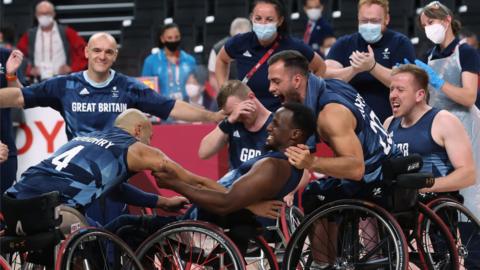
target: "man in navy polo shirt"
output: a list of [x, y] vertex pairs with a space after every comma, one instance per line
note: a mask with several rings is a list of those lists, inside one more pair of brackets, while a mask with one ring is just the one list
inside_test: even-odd
[[363, 97], [367, 103], [375, 112], [382, 123], [386, 118], [392, 114], [391, 108], [389, 104], [389, 94], [390, 76], [391, 68], [398, 63], [403, 63], [403, 59], [405, 58], [411, 61], [415, 59], [415, 52], [413, 46], [407, 37], [400, 33], [387, 29], [389, 21], [389, 11], [388, 0], [360, 0], [358, 6], [358, 12], [359, 32], [339, 38], [330, 50], [326, 62], [328, 68], [325, 77], [332, 78], [336, 78], [350, 83]]
[[305, 43], [309, 45], [312, 49], [318, 53], [320, 53], [323, 58], [327, 54], [323, 55], [320, 49], [326, 45], [323, 44], [333, 44], [335, 41], [335, 37], [334, 32], [332, 27], [326, 20], [322, 15], [323, 7], [320, 0], [305, 0], [304, 6], [304, 10], [308, 18], [308, 20], [303, 38]]

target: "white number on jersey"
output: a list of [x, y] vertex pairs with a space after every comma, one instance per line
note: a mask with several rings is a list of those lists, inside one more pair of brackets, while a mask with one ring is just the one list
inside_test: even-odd
[[68, 166], [69, 163], [72, 159], [74, 157], [85, 147], [81, 145], [79, 145], [61, 154], [53, 159], [52, 160], [52, 164], [57, 166], [54, 168], [58, 171], [60, 171], [64, 168]]

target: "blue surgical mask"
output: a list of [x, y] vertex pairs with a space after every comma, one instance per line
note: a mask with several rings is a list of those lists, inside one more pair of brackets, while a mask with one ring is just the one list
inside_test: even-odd
[[382, 38], [381, 25], [382, 24], [377, 24], [368, 23], [364, 24], [359, 24], [358, 30], [360, 34], [365, 41], [369, 43], [374, 43], [378, 41]]
[[263, 24], [253, 23], [253, 30], [259, 40], [268, 40], [272, 38], [276, 33], [277, 31], [277, 27], [276, 23]]

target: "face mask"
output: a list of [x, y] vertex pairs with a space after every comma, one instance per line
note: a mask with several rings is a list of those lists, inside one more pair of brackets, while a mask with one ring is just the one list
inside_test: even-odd
[[168, 50], [172, 51], [172, 52], [177, 50], [180, 44], [180, 40], [172, 42], [164, 42], [164, 45], [167, 49], [168, 47]]
[[436, 44], [439, 44], [443, 42], [445, 38], [446, 28], [442, 25], [438, 23], [437, 24], [433, 24], [425, 27], [425, 31], [427, 38]]
[[314, 21], [318, 20], [321, 17], [322, 13], [322, 9], [320, 8], [310, 8], [312, 9], [307, 9], [306, 12], [307, 17], [311, 20]]
[[370, 43], [374, 43], [378, 41], [382, 38], [381, 28], [381, 24], [377, 24], [368, 23], [364, 24], [359, 24], [359, 32], [362, 37], [366, 42]]
[[276, 33], [277, 32], [277, 28], [276, 23], [263, 24], [253, 23], [253, 30], [259, 40], [268, 40], [272, 38]]
[[51, 16], [46, 15], [42, 15], [37, 18], [40, 27], [43, 28], [50, 26], [53, 22], [53, 17]]
[[186, 84], [185, 86], [186, 92], [188, 96], [190, 98], [198, 96], [200, 92], [200, 86], [193, 84]]

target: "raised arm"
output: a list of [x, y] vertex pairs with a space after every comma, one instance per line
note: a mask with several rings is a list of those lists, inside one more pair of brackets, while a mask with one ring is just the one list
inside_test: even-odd
[[217, 126], [208, 134], [203, 138], [201, 142], [199, 147], [198, 154], [201, 159], [207, 159], [209, 158], [218, 152], [227, 144], [228, 140], [228, 135], [221, 131], [219, 127]]
[[289, 147], [286, 153], [291, 163], [298, 168], [303, 169], [307, 169], [322, 173], [337, 178], [342, 178], [359, 181], [362, 180], [365, 170], [363, 151], [362, 146], [354, 131], [356, 126], [356, 120], [352, 113], [344, 106], [336, 103], [332, 103], [325, 106], [318, 116], [317, 123], [317, 130], [321, 137], [332, 149], [334, 153], [334, 157], [317, 157], [311, 154], [308, 147], [304, 144], [299, 147]]

